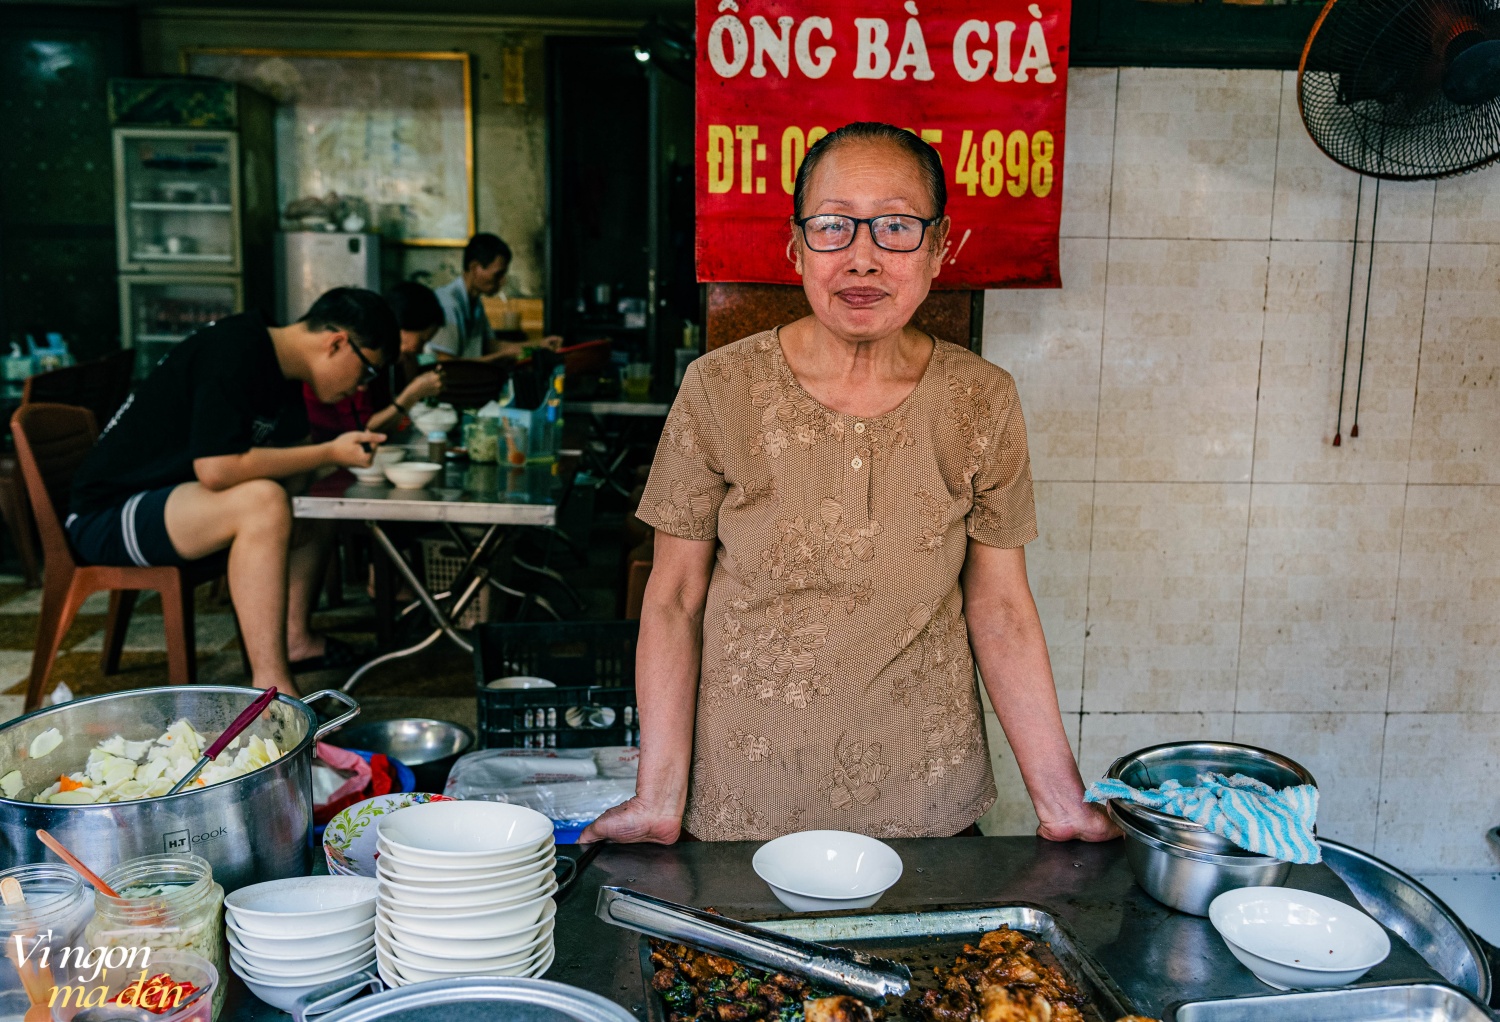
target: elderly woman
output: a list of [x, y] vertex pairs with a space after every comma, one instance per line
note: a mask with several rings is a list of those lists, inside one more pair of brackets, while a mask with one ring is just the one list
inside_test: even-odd
[[642, 614], [636, 676], [642, 750], [637, 795], [590, 827], [583, 840], [647, 841], [764, 839], [803, 829], [831, 828], [889, 837], [967, 834], [996, 798], [973, 660], [1018, 760], [1045, 838], [1103, 840], [1117, 833], [1097, 808], [1089, 805], [1061, 722], [1044, 636], [1027, 581], [1023, 546], [1037, 535], [1024, 425], [1013, 378], [976, 355], [909, 325], [938, 271], [948, 227], [942, 166], [934, 149], [911, 133], [880, 123], [854, 123], [826, 136], [809, 150], [797, 176], [788, 255], [801, 275], [813, 315], [715, 351], [691, 365], [670, 416], [638, 515], [656, 530], [654, 563]]

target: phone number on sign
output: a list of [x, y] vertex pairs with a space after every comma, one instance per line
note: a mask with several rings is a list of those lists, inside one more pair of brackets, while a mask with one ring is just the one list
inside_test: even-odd
[[[1030, 195], [1041, 199], [1051, 192], [1054, 182], [1054, 135], [1049, 131], [964, 129], [958, 134], [958, 156], [952, 167], [954, 188], [962, 188], [968, 196], [1021, 198]], [[762, 140], [760, 125], [711, 124], [707, 126], [707, 192], [712, 195], [738, 191], [744, 194], [764, 194], [768, 187], [763, 165], [768, 161], [768, 144]], [[828, 133], [824, 127], [803, 128], [793, 125], [781, 131], [779, 181], [783, 193], [793, 195], [797, 173], [808, 148]], [[944, 129], [921, 129], [916, 133], [942, 153]]]

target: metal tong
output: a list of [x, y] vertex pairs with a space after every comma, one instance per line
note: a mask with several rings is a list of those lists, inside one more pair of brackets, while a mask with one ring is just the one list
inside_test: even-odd
[[902, 996], [910, 989], [911, 973], [905, 965], [867, 954], [789, 937], [742, 922], [618, 887], [602, 886], [599, 891], [595, 914], [605, 922], [730, 958], [771, 971], [797, 975], [812, 982], [877, 1003], [892, 995]]

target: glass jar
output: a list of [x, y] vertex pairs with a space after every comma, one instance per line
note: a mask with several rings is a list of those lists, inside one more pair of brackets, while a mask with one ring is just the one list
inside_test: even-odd
[[[94, 947], [126, 946], [165, 951], [189, 951], [209, 961], [221, 976], [226, 975], [223, 913], [224, 889], [213, 880], [211, 864], [195, 854], [155, 854], [127, 861], [104, 875], [102, 879], [122, 896], [115, 899], [97, 891], [94, 895], [95, 914], [85, 933], [89, 944]], [[213, 1016], [219, 1016], [229, 984], [220, 982], [213, 995]]]
[[[24, 1013], [27, 1002], [48, 1003], [54, 985], [74, 981], [74, 975], [62, 966], [65, 948], [80, 948], [67, 956], [70, 963], [80, 956], [85, 944], [84, 929], [94, 909], [89, 889], [73, 869], [59, 864], [37, 864], [0, 871], [0, 880], [14, 876], [20, 883], [25, 899], [24, 906], [0, 906], [0, 937], [6, 952], [0, 960], [0, 1004], [17, 1007]], [[20, 933], [25, 960], [19, 969], [13, 956], [16, 935]]]

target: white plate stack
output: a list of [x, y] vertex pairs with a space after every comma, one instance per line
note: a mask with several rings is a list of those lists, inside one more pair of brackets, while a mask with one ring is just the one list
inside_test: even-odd
[[350, 876], [313, 876], [271, 881], [239, 889], [224, 899], [230, 966], [257, 998], [288, 1012], [295, 1001], [305, 993], [368, 969], [375, 960], [375, 925], [377, 885], [373, 879]]
[[410, 806], [382, 819], [377, 844], [378, 903], [375, 935], [379, 974], [388, 987], [465, 976], [540, 977], [553, 962], [556, 879], [553, 825], [546, 816], [521, 806], [481, 801], [449, 801]]

